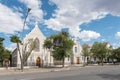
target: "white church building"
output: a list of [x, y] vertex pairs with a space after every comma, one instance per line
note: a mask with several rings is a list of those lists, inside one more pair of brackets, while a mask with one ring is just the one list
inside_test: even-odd
[[[25, 44], [27, 43], [29, 39], [31, 39], [35, 40], [35, 41], [37, 44], [37, 48], [34, 50], [32, 52], [28, 58], [27, 61], [27, 65], [25, 66], [37, 66], [37, 64], [40, 64], [40, 67], [45, 66], [54, 66], [59, 64], [56, 64], [56, 62], [50, 54], [49, 50], [48, 50], [43, 47], [44, 41], [46, 38], [41, 31], [38, 26], [38, 24], [35, 24], [35, 27], [30, 31], [32, 32], [28, 33], [24, 39], [24, 44]], [[73, 47], [73, 55], [71, 56], [67, 56], [69, 57], [65, 58], [65, 65], [78, 64], [79, 64], [83, 63], [82, 48], [78, 41], [77, 41], [73, 39], [75, 44]], [[12, 53], [12, 65], [15, 67], [20, 67], [21, 64], [19, 54], [16, 48]], [[22, 45], [20, 45], [20, 49], [22, 53]], [[28, 46], [27, 48], [29, 48]]]

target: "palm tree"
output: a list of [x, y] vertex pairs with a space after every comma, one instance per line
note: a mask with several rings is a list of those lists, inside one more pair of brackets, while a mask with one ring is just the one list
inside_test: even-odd
[[10, 37], [11, 42], [16, 43], [17, 44], [17, 48], [21, 62], [21, 70], [23, 70], [23, 61], [22, 56], [20, 51], [20, 47], [19, 44], [23, 44], [22, 43], [19, 37], [15, 35], [14, 35]]

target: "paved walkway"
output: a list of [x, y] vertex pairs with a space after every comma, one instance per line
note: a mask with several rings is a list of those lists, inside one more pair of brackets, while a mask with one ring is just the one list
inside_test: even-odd
[[0, 68], [0, 75], [5, 75], [18, 74], [31, 73], [44, 72], [48, 72], [61, 71], [67, 70], [78, 69], [82, 67], [80, 66], [68, 66], [70, 67], [58, 68], [25, 68], [23, 71], [13, 68], [4, 69], [6, 68]]
[[39, 68], [37, 69], [32, 68], [28, 69], [24, 69], [23, 71], [16, 69], [4, 69], [0, 70], [0, 75], [5, 75], [18, 74], [30, 73], [39, 72], [48, 72], [52, 69], [47, 69]]

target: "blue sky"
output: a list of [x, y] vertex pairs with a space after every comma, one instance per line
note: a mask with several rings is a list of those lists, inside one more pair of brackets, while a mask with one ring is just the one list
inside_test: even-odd
[[72, 36], [81, 42], [79, 43], [81, 44], [85, 44], [83, 43], [92, 44], [97, 41], [100, 42], [108, 42], [114, 47], [119, 47], [120, 45], [120, 0], [91, 0], [93, 1], [87, 0], [0, 0], [0, 37], [1, 37], [5, 38], [4, 42], [4, 46], [9, 49], [12, 50], [15, 46], [15, 44], [11, 43], [9, 37], [12, 35], [19, 35], [22, 39], [22, 34], [23, 24], [26, 14], [28, 6], [31, 10], [29, 16], [28, 15], [27, 20], [25, 28], [25, 33], [23, 37], [33, 29], [36, 21], [39, 23], [39, 27], [45, 36], [47, 37], [53, 34], [55, 34], [61, 31], [62, 30], [67, 30], [70, 34]]

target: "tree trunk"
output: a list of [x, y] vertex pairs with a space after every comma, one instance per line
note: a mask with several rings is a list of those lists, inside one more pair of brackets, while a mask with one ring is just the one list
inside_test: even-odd
[[51, 49], [50, 51], [50, 68], [51, 66]]
[[64, 67], [64, 59], [63, 57], [62, 63], [62, 67]]
[[86, 57], [84, 55], [84, 62], [83, 67], [87, 66], [86, 65], [85, 61]]
[[89, 58], [87, 56], [87, 60], [86, 64], [88, 65], [88, 62]]
[[19, 55], [21, 62], [21, 69], [23, 72], [23, 61], [20, 50], [18, 42], [17, 44]]
[[112, 61], [115, 66], [115, 62], [113, 58], [112, 57]]
[[103, 67], [103, 58], [101, 59], [102, 65]]

